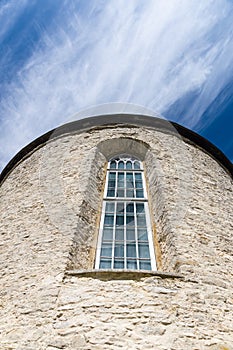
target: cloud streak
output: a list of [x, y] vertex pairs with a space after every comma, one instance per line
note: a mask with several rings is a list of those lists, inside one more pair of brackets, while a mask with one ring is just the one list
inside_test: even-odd
[[[231, 18], [233, 13], [233, 5], [226, 0], [217, 1], [177, 0], [161, 1], [157, 0], [107, 1], [91, 1], [83, 6], [84, 2], [63, 1], [58, 14], [52, 20], [48, 30], [41, 30], [39, 44], [33, 53], [18, 70], [17, 74], [11, 82], [1, 88], [4, 94], [0, 104], [0, 111], [2, 120], [0, 135], [0, 166], [2, 167], [17, 150], [42, 133], [68, 120], [70, 116], [84, 108], [101, 103], [114, 102], [125, 102], [139, 104], [162, 114], [172, 106], [175, 102], [188, 94], [198, 94], [182, 118], [175, 115], [171, 118], [191, 128], [198, 124], [204, 112], [228, 83], [233, 71], [232, 55], [233, 51]], [[40, 24], [36, 21], [35, 25], [40, 29]], [[17, 12], [23, 11], [19, 6]]]

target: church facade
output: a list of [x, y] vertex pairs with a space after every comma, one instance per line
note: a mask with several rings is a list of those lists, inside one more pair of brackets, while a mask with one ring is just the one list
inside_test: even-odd
[[195, 133], [177, 124], [153, 117], [124, 114], [89, 118], [67, 124], [40, 137], [24, 148], [14, 157], [1, 174], [1, 276], [0, 339], [1, 349], [38, 350], [114, 349], [203, 350], [232, 350], [233, 328], [232, 324], [233, 308], [232, 290], [233, 286], [232, 234], [233, 226], [233, 170], [232, 163], [213, 145]]

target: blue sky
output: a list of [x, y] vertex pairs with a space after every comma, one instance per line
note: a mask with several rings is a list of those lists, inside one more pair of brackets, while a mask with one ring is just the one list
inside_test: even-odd
[[233, 158], [233, 25], [233, 4], [231, 0], [104, 0], [0, 0], [0, 169], [26, 144], [47, 131], [69, 121], [75, 113], [92, 106], [112, 102], [130, 103], [143, 106], [203, 135], [223, 151], [232, 162]]

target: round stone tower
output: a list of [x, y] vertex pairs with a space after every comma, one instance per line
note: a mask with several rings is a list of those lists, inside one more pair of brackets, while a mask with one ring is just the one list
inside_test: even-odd
[[85, 119], [66, 124], [40, 137], [21, 150], [9, 163], [1, 174], [1, 256], [0, 349], [5, 350], [110, 349], [202, 350], [232, 350], [233, 328], [233, 282], [232, 236], [233, 220], [232, 163], [214, 146], [202, 137], [179, 125], [162, 119], [140, 115], [118, 114]]

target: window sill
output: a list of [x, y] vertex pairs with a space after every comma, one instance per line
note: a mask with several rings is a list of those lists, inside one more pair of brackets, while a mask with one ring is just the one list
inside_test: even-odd
[[163, 278], [173, 278], [171, 279], [177, 278], [182, 279], [185, 277], [181, 275], [168, 272], [169, 273], [157, 271], [139, 270], [133, 270], [109, 269], [101, 270], [97, 269], [93, 269], [91, 270], [68, 270], [65, 275], [71, 276], [84, 277], [88, 277], [106, 280], [111, 279], [121, 280], [124, 279], [141, 279], [147, 277], [151, 277], [153, 276]]

